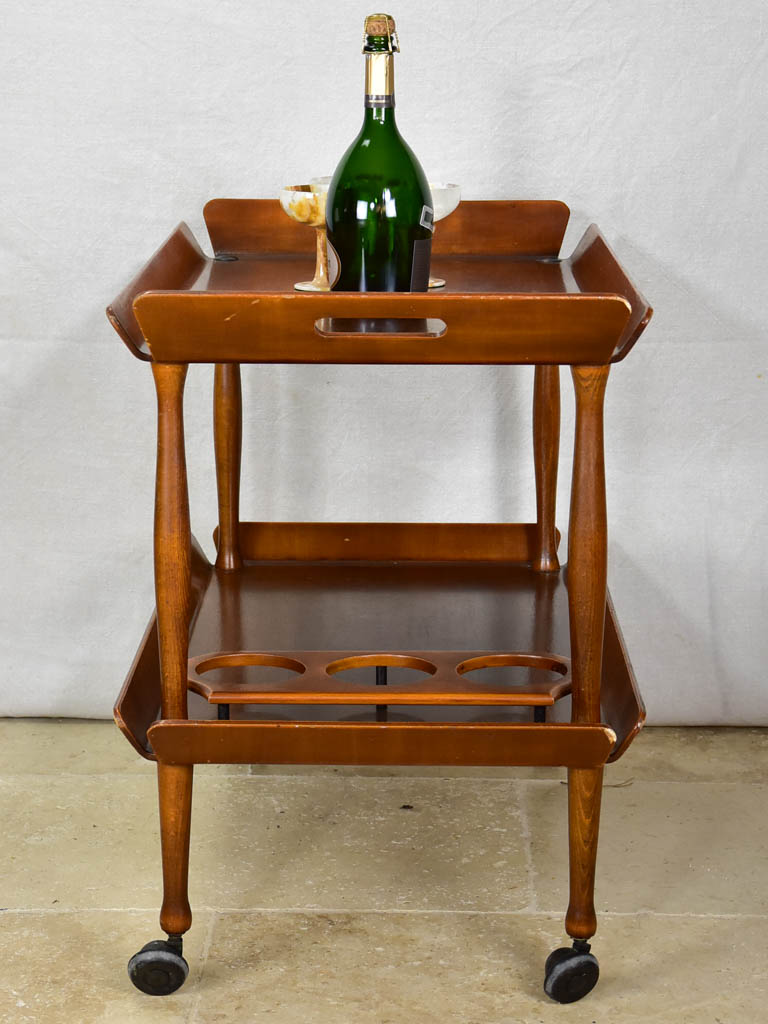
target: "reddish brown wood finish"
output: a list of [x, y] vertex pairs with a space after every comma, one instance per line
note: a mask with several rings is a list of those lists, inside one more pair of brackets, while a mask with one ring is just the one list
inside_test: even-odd
[[[434, 236], [433, 251], [436, 255], [476, 254], [513, 255], [519, 258], [553, 258], [558, 255], [569, 216], [568, 206], [558, 201], [463, 201], [450, 217], [440, 222]], [[292, 254], [312, 250], [313, 238], [306, 228], [286, 216], [276, 200], [250, 199], [213, 199], [206, 204], [203, 212], [215, 254]]]
[[601, 700], [603, 711], [603, 720], [611, 724], [617, 734], [617, 743], [609, 759], [611, 763], [620, 758], [643, 727], [646, 719], [646, 709], [639, 690], [610, 594], [607, 593], [602, 669]]
[[[134, 310], [153, 359], [162, 362], [209, 362], [213, 350], [221, 362], [392, 364], [429, 364], [600, 363], [609, 361], [630, 317], [630, 305], [619, 295], [479, 293], [470, 297], [464, 294], [368, 293], [285, 294], [246, 292], [144, 292], [134, 300]], [[447, 324], [444, 336], [425, 339], [408, 335], [354, 334], [320, 338], [313, 325], [326, 317], [358, 319], [437, 318]]]
[[582, 290], [589, 292], [596, 288], [613, 291], [626, 297], [633, 311], [618, 343], [612, 359], [613, 363], [625, 358], [651, 319], [653, 310], [627, 276], [618, 260], [596, 225], [592, 224], [587, 230], [570, 258], [570, 263], [574, 279]]
[[146, 731], [154, 721], [161, 717], [161, 691], [162, 687], [159, 665], [159, 649], [156, 613], [153, 613], [114, 707], [113, 713], [115, 722], [134, 748], [145, 758], [153, 757]]
[[[189, 659], [189, 687], [211, 702], [270, 705], [315, 705], [332, 704], [367, 705], [381, 703], [382, 694], [373, 681], [367, 683], [340, 677], [339, 673], [353, 668], [383, 666], [415, 669], [424, 673], [424, 677], [404, 683], [389, 681], [386, 692], [387, 705], [488, 706], [549, 706], [572, 690], [568, 659], [544, 653], [461, 651], [419, 651], [355, 652], [343, 651], [250, 652], [246, 651], [214, 652]], [[557, 675], [514, 686], [466, 678], [466, 673], [484, 668], [502, 666], [523, 667]], [[251, 665], [289, 669], [294, 674], [286, 679], [260, 682], [212, 681], [205, 674], [218, 669], [232, 669]]]
[[293, 763], [412, 765], [600, 765], [607, 757], [616, 738], [611, 730], [603, 726], [530, 725], [377, 723], [305, 723], [299, 728], [292, 722], [159, 722], [150, 728], [150, 740], [162, 763], [239, 763], [270, 764]]
[[537, 552], [533, 562], [534, 569], [543, 572], [555, 572], [560, 566], [557, 554], [558, 539], [555, 524], [555, 515], [560, 433], [560, 401], [559, 366], [537, 366], [535, 371], [533, 413], [534, 463], [535, 472], [537, 512]]
[[425, 650], [425, 639], [430, 642], [429, 650], [458, 653], [457, 663], [473, 652], [535, 652], [569, 658], [568, 593], [561, 574], [542, 574], [514, 564], [484, 562], [344, 562], [265, 561], [246, 564], [239, 573], [213, 573], [191, 632], [189, 654], [193, 657], [232, 650], [238, 642], [241, 649], [290, 655], [305, 651], [368, 653], [415, 652]]
[[157, 251], [145, 266], [106, 309], [108, 319], [131, 352], [140, 359], [147, 360], [151, 358], [133, 310], [133, 301], [137, 295], [145, 291], [157, 289], [183, 289], [199, 275], [206, 262], [206, 258], [186, 224], [181, 223]]
[[[439, 294], [457, 295], [507, 294], [574, 295], [582, 292], [573, 276], [569, 260], [539, 259], [519, 259], [511, 255], [434, 255], [434, 271], [446, 277], [446, 285]], [[313, 254], [309, 250], [305, 253], [279, 254], [251, 254], [205, 261], [198, 274], [184, 289], [191, 293], [252, 293], [254, 298], [264, 295], [285, 294], [301, 300], [301, 294], [292, 290], [296, 277], [314, 268]], [[335, 296], [359, 294], [334, 292], [320, 297], [326, 300], [325, 312], [330, 316], [333, 308], [329, 300]]]
[[572, 938], [586, 940], [596, 932], [596, 917], [594, 905], [594, 887], [603, 776], [603, 766], [587, 768], [570, 767], [568, 771], [570, 898], [566, 918], [566, 931]]
[[[573, 685], [572, 698], [572, 722], [600, 722], [603, 636], [606, 612], [607, 543], [603, 424], [603, 406], [609, 366], [572, 367], [576, 404], [576, 419], [569, 533], [568, 579]], [[569, 770], [570, 901], [566, 919], [566, 929], [573, 938], [587, 939], [595, 932], [594, 885], [603, 774], [602, 769]]]
[[[487, 576], [487, 589], [466, 590], [469, 578], [447, 566], [441, 578], [436, 567], [431, 576], [418, 568], [418, 575], [404, 578], [404, 591], [392, 591], [392, 604], [383, 603], [377, 618], [393, 624], [392, 609], [403, 610], [403, 623], [419, 619], [417, 607], [403, 602], [402, 595], [413, 594], [418, 576], [436, 593], [433, 599], [425, 595], [439, 617], [432, 619], [432, 635], [455, 636], [455, 623], [466, 619], [466, 608], [481, 607], [490, 620], [502, 623], [500, 638], [531, 650], [556, 650], [562, 657], [569, 654], [568, 617], [558, 610], [557, 594], [563, 590], [560, 574], [541, 575], [527, 595], [515, 585], [495, 591], [492, 574]], [[255, 641], [275, 639], [276, 617], [263, 622], [265, 610], [276, 607], [267, 590], [264, 603], [255, 604], [242, 591], [252, 569], [245, 569], [245, 575], [230, 574], [225, 586], [215, 578], [208, 587], [211, 567], [193, 540], [192, 579], [195, 646], [190, 651], [194, 659], [208, 649], [242, 650]], [[609, 597], [607, 601], [601, 694], [605, 721], [617, 732], [617, 742], [609, 760], [620, 758], [646, 717]], [[125, 734], [142, 756], [153, 758], [146, 730], [160, 717], [161, 683], [154, 615], [115, 706], [115, 718]], [[318, 578], [315, 598], [309, 591], [308, 602], [322, 607], [331, 593], [343, 597], [331, 564], [326, 587]], [[302, 605], [281, 598], [286, 621], [303, 621]], [[297, 721], [311, 720], [311, 709], [297, 705], [292, 713], [285, 705], [278, 712]], [[359, 608], [365, 608], [369, 599], [352, 576], [349, 582]], [[364, 524], [356, 524], [360, 531], [355, 557], [366, 553]], [[284, 595], [297, 584], [284, 571], [285, 586], [274, 580]], [[423, 706], [417, 712], [422, 721], [439, 720]], [[313, 551], [314, 540], [298, 540], [299, 549]], [[397, 625], [398, 636], [419, 643], [418, 630], [410, 638]], [[393, 578], [390, 574], [381, 577], [381, 585], [391, 590]], [[328, 524], [289, 524], [301, 533], [304, 529]], [[257, 570], [259, 576], [271, 587], [266, 569]], [[452, 592], [457, 600], [455, 617], [450, 613]], [[262, 623], [261, 635], [254, 636], [253, 622]], [[307, 574], [302, 565], [296, 565], [299, 581]], [[524, 609], [529, 608], [530, 622], [524, 623]], [[338, 614], [347, 615], [343, 599]], [[510, 626], [524, 624], [517, 634]], [[285, 631], [280, 641], [293, 640]], [[386, 642], [386, 636], [368, 638]], [[440, 619], [446, 620], [442, 630], [438, 624]]]
[[183, 416], [183, 394], [187, 366], [156, 364], [152, 366], [156, 386], [158, 410], [157, 462], [154, 543], [155, 580], [162, 688], [162, 717], [183, 719], [187, 717], [187, 684], [188, 628], [191, 611], [191, 538], [187, 488]]
[[572, 668], [574, 681], [573, 704], [573, 722], [598, 722], [600, 718], [600, 685], [606, 598], [607, 564], [607, 534], [603, 426], [603, 405], [609, 367], [572, 367], [576, 404], [576, 417], [568, 549], [568, 580]]
[[[240, 522], [239, 542], [242, 555], [247, 560], [341, 561], [346, 560], [383, 561], [476, 561], [530, 563], [536, 556], [538, 548], [538, 530], [536, 524], [438, 523], [336, 523], [276, 522], [268, 523]], [[555, 532], [555, 549], [560, 536]], [[218, 532], [214, 536], [218, 546]]]
[[[187, 366], [152, 363], [157, 396], [158, 418], [154, 542], [155, 579], [158, 641], [161, 678], [161, 714], [166, 718], [187, 719], [187, 668], [189, 625], [192, 614], [191, 539], [187, 490], [183, 413], [183, 395]], [[193, 767], [158, 764], [159, 808], [163, 873], [163, 902], [160, 915], [161, 927], [169, 934], [182, 934], [191, 926], [191, 912], [187, 896]]]
[[246, 254], [259, 253], [275, 255], [309, 252], [314, 249], [314, 238], [305, 226], [287, 217], [277, 201], [264, 199], [216, 199], [208, 200], [203, 211], [211, 243], [215, 254]]
[[[476, 363], [600, 364], [623, 357], [649, 320], [651, 311], [595, 228], [590, 228], [570, 260], [556, 260], [568, 213], [564, 204], [548, 202], [466, 202], [438, 228], [435, 243], [435, 271], [449, 282], [443, 294], [370, 296], [343, 293], [296, 295], [292, 283], [311, 271], [311, 234], [287, 218], [274, 200], [213, 200], [205, 210], [215, 251], [240, 253], [234, 263], [206, 259], [185, 226], [181, 226], [107, 310], [114, 327], [136, 355], [162, 362], [208, 361], [213, 350], [221, 362]], [[318, 340], [314, 322], [327, 318], [437, 318], [449, 325], [440, 339], [345, 336]], [[479, 319], [485, 324], [482, 333], [474, 329]]]
[[188, 898], [188, 876], [193, 768], [191, 764], [178, 764], [158, 763], [158, 780], [163, 878], [163, 900], [160, 916], [160, 927], [168, 934], [181, 935], [191, 927], [192, 916]]
[[[466, 203], [436, 231], [433, 270], [449, 282], [442, 294], [294, 294], [292, 283], [312, 273], [311, 235], [284, 215], [275, 201], [214, 200], [204, 211], [215, 251], [235, 260], [208, 260], [182, 224], [107, 310], [111, 323], [135, 355], [152, 361], [159, 405], [155, 530], [156, 621], [151, 622], [117, 704], [115, 717], [142, 755], [157, 756], [164, 884], [161, 924], [172, 935], [186, 931], [192, 919], [186, 895], [193, 763], [559, 764], [569, 767], [570, 902], [565, 926], [574, 938], [588, 939], [596, 928], [593, 896], [603, 765], [623, 754], [645, 715], [606, 588], [606, 526], [603, 451], [603, 402], [609, 363], [624, 358], [651, 317], [651, 311], [595, 227], [589, 229], [569, 260], [557, 260], [569, 212], [561, 203]], [[534, 443], [537, 524], [383, 524], [239, 523], [241, 412], [240, 363], [535, 364]], [[217, 569], [210, 568], [190, 538], [183, 428], [183, 391], [188, 362], [215, 362], [215, 439], [219, 508]], [[560, 364], [571, 364], [577, 400], [566, 593], [558, 567], [555, 516]], [[516, 686], [476, 681], [466, 673], [517, 658], [532, 668], [559, 666], [560, 677]], [[425, 669], [424, 684], [388, 684], [386, 691], [341, 677], [346, 668], [368, 671], [374, 664]], [[572, 723], [524, 725], [514, 722], [514, 705], [549, 705], [573, 687]], [[188, 722], [188, 685], [215, 702], [271, 706], [237, 711], [256, 720], [223, 722], [203, 720], [211, 709], [191, 693], [200, 718]], [[213, 678], [223, 671], [245, 672], [254, 661], [297, 669], [288, 685]], [[413, 721], [368, 720], [400, 703]], [[385, 320], [388, 333], [357, 332], [354, 321]], [[616, 732], [601, 723], [601, 704]]]
[[[144, 758], [154, 759], [147, 736], [147, 730], [154, 721], [161, 717], [162, 691], [156, 611], [151, 618], [115, 704], [114, 717], [116, 723], [128, 740]], [[211, 567], [197, 541], [192, 536], [191, 547], [191, 576], [190, 625], [202, 604], [203, 595], [211, 573]]]
[[450, 216], [439, 223], [434, 235], [433, 250], [436, 255], [477, 255], [512, 256], [518, 259], [555, 259], [558, 255], [570, 214], [568, 207], [560, 201], [465, 201]]
[[216, 567], [225, 571], [235, 571], [243, 566], [239, 548], [239, 506], [242, 428], [242, 409], [240, 367], [236, 364], [217, 364], [215, 368], [214, 387], [214, 437], [219, 517], [219, 538]]

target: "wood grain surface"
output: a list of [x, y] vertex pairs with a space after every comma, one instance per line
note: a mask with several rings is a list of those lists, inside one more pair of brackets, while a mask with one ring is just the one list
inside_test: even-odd
[[616, 737], [607, 726], [533, 725], [378, 723], [354, 724], [309, 722], [298, 728], [291, 722], [158, 722], [150, 727], [150, 739], [160, 761], [173, 764], [202, 763], [237, 763], [270, 764], [293, 763], [409, 765], [601, 765], [607, 757]]

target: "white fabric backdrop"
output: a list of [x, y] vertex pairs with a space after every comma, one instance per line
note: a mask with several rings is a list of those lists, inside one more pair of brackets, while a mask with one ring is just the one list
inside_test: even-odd
[[[393, 8], [403, 45], [397, 68], [398, 122], [431, 177], [460, 181], [466, 198], [560, 198], [573, 209], [565, 253], [594, 218], [657, 313], [633, 354], [611, 375], [607, 404], [610, 584], [653, 723], [768, 723], [766, 402], [767, 46], [764, 0], [728, 5], [711, 0], [556, 0], [457, 2], [419, 0]], [[103, 308], [181, 218], [206, 242], [200, 210], [214, 196], [274, 196], [280, 185], [330, 171], [360, 124], [363, 65], [359, 50], [365, 6], [357, 2], [264, 4], [244, 0], [2, 3], [3, 153], [0, 187], [4, 570], [0, 714], [107, 716], [153, 604], [151, 567], [154, 401], [150, 372], [131, 358], [105, 320]], [[529, 428], [531, 375], [523, 369], [277, 368], [247, 369], [243, 518], [512, 520], [533, 515]], [[193, 528], [208, 551], [215, 514], [209, 370], [192, 369], [186, 396]], [[566, 526], [571, 427], [570, 380], [563, 376], [565, 406], [559, 523]]]

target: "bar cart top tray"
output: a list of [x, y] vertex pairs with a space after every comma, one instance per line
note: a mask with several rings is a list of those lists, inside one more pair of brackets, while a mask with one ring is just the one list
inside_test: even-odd
[[[188, 621], [178, 632], [184, 652], [183, 681], [192, 717], [163, 717], [159, 630], [153, 616], [115, 708], [116, 719], [140, 754], [169, 763], [234, 762], [549, 764], [589, 767], [620, 757], [646, 717], [611, 602], [606, 596], [602, 651], [601, 720], [557, 721], [557, 702], [580, 689], [572, 674], [569, 573], [559, 571], [554, 514], [554, 471], [550, 483], [551, 511], [536, 523], [259, 523], [240, 521], [236, 501], [227, 514], [228, 536], [213, 567], [192, 539]], [[312, 272], [311, 233], [284, 215], [277, 201], [216, 199], [204, 211], [214, 256], [206, 256], [184, 223], [179, 226], [106, 311], [128, 349], [166, 379], [174, 364], [209, 362], [237, 377], [237, 390], [217, 391], [221, 419], [240, 407], [239, 363], [534, 364], [549, 375], [548, 395], [560, 390], [547, 365], [569, 364], [586, 377], [626, 356], [653, 314], [593, 224], [567, 260], [558, 257], [570, 212], [563, 203], [546, 201], [464, 202], [435, 232], [432, 269], [448, 282], [441, 293], [296, 293], [292, 283]], [[182, 500], [176, 511], [184, 519], [183, 428], [179, 391], [174, 421], [161, 414], [164, 502]], [[552, 411], [539, 454], [556, 442], [560, 416]], [[553, 711], [546, 725], [520, 721], [524, 708]], [[385, 692], [373, 678], [372, 668], [389, 670]], [[237, 711], [233, 720], [212, 720], [218, 707]], [[590, 474], [596, 462], [592, 455], [581, 461]], [[496, 670], [518, 670], [516, 682]]]
[[436, 227], [431, 268], [448, 283], [440, 293], [296, 293], [292, 282], [312, 274], [312, 232], [286, 217], [276, 200], [213, 199], [203, 210], [215, 256], [207, 258], [185, 223], [179, 226], [107, 310], [111, 322], [136, 357], [163, 362], [368, 363], [457, 364], [603, 364], [624, 358], [650, 319], [652, 310], [628, 278], [596, 226], [589, 227], [570, 258], [558, 258], [569, 215], [568, 207], [557, 201], [467, 201]]

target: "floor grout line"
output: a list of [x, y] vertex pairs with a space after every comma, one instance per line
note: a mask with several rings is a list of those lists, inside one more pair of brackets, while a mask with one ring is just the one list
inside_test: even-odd
[[[215, 916], [256, 914], [355, 915], [463, 916], [536, 917], [549, 918], [562, 916], [565, 911], [521, 908], [517, 910], [459, 909], [427, 908], [323, 907], [213, 907], [197, 905], [196, 913], [207, 913]], [[674, 919], [731, 920], [735, 919], [768, 920], [768, 913], [663, 912], [644, 909], [635, 911], [598, 911], [598, 918], [620, 918], [651, 917], [663, 919]], [[157, 906], [147, 907], [122, 907], [100, 908], [76, 906], [69, 908], [0, 908], [0, 921], [3, 915], [33, 915], [44, 916], [74, 914], [101, 914], [106, 913], [157, 914]]]
[[195, 999], [190, 1011], [190, 1014], [187, 1020], [187, 1024], [196, 1024], [203, 995], [202, 986], [202, 979], [212, 944], [215, 927], [219, 917], [219, 911], [211, 911], [200, 956], [197, 971], [198, 971], [196, 980], [197, 990], [195, 994]]
[[520, 824], [520, 834], [522, 839], [527, 881], [528, 882], [529, 908], [532, 913], [536, 913], [538, 909], [538, 902], [535, 884], [535, 873], [532, 849], [532, 835], [527, 803], [524, 792], [517, 791], [517, 786], [515, 786], [517, 798], [518, 812]]

